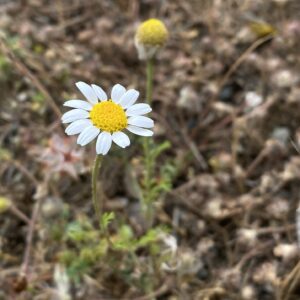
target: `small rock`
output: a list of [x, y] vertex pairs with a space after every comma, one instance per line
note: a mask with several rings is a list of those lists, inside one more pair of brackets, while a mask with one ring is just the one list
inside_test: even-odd
[[256, 299], [255, 292], [255, 290], [253, 286], [251, 285], [247, 285], [243, 287], [241, 293], [243, 299], [246, 300], [251, 300]]
[[253, 91], [251, 91], [246, 93], [245, 98], [246, 105], [251, 108], [253, 108], [261, 104], [263, 99], [262, 96]]
[[47, 218], [54, 218], [61, 215], [64, 207], [64, 205], [60, 198], [54, 197], [49, 197], [45, 199], [41, 208], [41, 211], [44, 217]]
[[253, 246], [256, 243], [257, 239], [257, 231], [254, 229], [249, 229], [243, 228], [238, 230], [238, 242], [241, 244], [249, 246]]
[[284, 145], [286, 145], [290, 138], [290, 132], [289, 128], [285, 127], [276, 127], [273, 131], [271, 135], [272, 138], [278, 141]]
[[274, 248], [273, 252], [275, 256], [280, 257], [286, 262], [295, 258], [298, 256], [298, 248], [296, 244], [280, 244]]
[[273, 80], [274, 84], [280, 88], [288, 88], [295, 84], [297, 80], [296, 81], [297, 77], [289, 70], [281, 70], [273, 75], [272, 82]]

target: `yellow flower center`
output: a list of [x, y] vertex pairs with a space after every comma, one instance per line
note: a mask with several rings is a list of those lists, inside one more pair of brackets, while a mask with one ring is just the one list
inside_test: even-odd
[[138, 41], [143, 44], [154, 46], [163, 46], [165, 43], [168, 37], [168, 32], [165, 26], [160, 20], [156, 19], [149, 19], [141, 24], [138, 29], [137, 31], [137, 35], [136, 36]]
[[90, 118], [94, 126], [98, 128], [103, 131], [110, 132], [116, 132], [122, 130], [127, 127], [127, 118], [124, 109], [119, 105], [111, 101], [113, 100], [109, 100], [95, 104], [90, 112]]

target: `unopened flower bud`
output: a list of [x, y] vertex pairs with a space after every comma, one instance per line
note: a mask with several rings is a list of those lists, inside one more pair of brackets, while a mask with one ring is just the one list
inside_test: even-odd
[[8, 199], [4, 197], [0, 197], [0, 213], [2, 213], [6, 211], [10, 208], [11, 204], [11, 201]]
[[163, 22], [157, 19], [149, 19], [141, 24], [138, 28], [135, 37], [135, 45], [138, 51], [139, 59], [144, 60], [150, 59], [154, 57], [160, 48], [164, 46], [168, 38], [169, 33]]

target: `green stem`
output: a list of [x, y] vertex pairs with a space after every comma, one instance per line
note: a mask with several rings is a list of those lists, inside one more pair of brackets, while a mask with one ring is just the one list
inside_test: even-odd
[[[144, 180], [145, 187], [145, 191], [143, 199], [144, 210], [147, 228], [149, 229], [153, 226], [154, 215], [153, 198], [151, 194], [151, 181], [154, 174], [154, 166], [155, 164], [153, 160], [153, 156], [151, 154], [151, 146], [150, 139], [146, 138], [144, 140], [144, 147], [145, 165], [146, 163], [145, 170], [145, 182]], [[151, 105], [152, 101], [153, 86], [154, 64], [154, 59], [152, 58], [147, 60], [146, 73], [147, 78], [146, 87], [146, 99], [148, 104]], [[159, 278], [157, 270], [156, 256], [153, 252], [150, 247], [149, 251], [152, 259], [152, 265], [154, 274], [155, 272], [155, 277]], [[157, 283], [154, 281], [150, 288], [151, 292], [153, 292], [154, 286]]]
[[[151, 227], [153, 222], [153, 206], [151, 197], [150, 192], [151, 194], [151, 183], [153, 164], [150, 153], [150, 141], [147, 137], [144, 140], [144, 150], [145, 162], [146, 166], [145, 167], [145, 178], [144, 185], [145, 183], [144, 205], [146, 222], [148, 227]], [[152, 101], [153, 85], [154, 63], [154, 59], [152, 58], [147, 60], [146, 71], [147, 80], [146, 85], [146, 101], [150, 106]]]
[[151, 58], [147, 60], [147, 65], [146, 74], [147, 78], [146, 95], [146, 99], [148, 104], [151, 105], [152, 100], [153, 84], [154, 65], [154, 60], [155, 59]]
[[102, 210], [103, 202], [102, 204], [103, 199], [102, 194], [99, 200], [97, 189], [97, 180], [102, 161], [102, 156], [97, 154], [94, 163], [94, 165], [92, 171], [92, 198], [94, 207], [98, 221], [99, 225], [100, 231], [102, 231], [102, 226], [101, 222], [102, 216]]

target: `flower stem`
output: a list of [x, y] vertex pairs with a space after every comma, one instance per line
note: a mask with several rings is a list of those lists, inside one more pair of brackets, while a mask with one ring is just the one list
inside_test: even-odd
[[[143, 199], [143, 206], [145, 217], [147, 229], [149, 229], [153, 226], [154, 216], [154, 209], [153, 202], [154, 200], [152, 194], [152, 178], [154, 174], [154, 170], [155, 164], [152, 153], [151, 152], [151, 148], [153, 148], [153, 141], [151, 144], [151, 140], [145, 137], [144, 142], [145, 171], [144, 185], [145, 187]], [[147, 79], [146, 84], [146, 99], [148, 104], [151, 105], [152, 101], [153, 86], [154, 66], [154, 58], [147, 59], [146, 72]], [[157, 259], [155, 255], [149, 246], [149, 250], [151, 257], [152, 266], [155, 277], [159, 278], [157, 270]], [[157, 282], [153, 281], [153, 286], [151, 283], [150, 289], [153, 293], [154, 286]]]
[[146, 95], [146, 99], [148, 104], [151, 105], [152, 100], [153, 84], [154, 65], [154, 60], [155, 59], [151, 58], [147, 60], [146, 73], [147, 78]]
[[97, 180], [102, 161], [102, 156], [97, 154], [94, 163], [94, 165], [92, 171], [92, 199], [97, 218], [99, 225], [100, 231], [102, 231], [102, 224], [101, 220], [102, 218], [102, 214], [103, 198], [101, 195], [100, 199], [99, 199], [97, 191]]
[[[153, 222], [153, 206], [151, 196], [151, 181], [153, 170], [153, 162], [151, 157], [150, 148], [150, 141], [147, 137], [144, 139], [144, 143], [145, 169], [145, 177], [144, 182], [145, 186], [144, 201], [143, 206], [144, 204], [145, 215], [147, 227], [151, 227]], [[148, 104], [151, 105], [152, 99], [153, 85], [154, 63], [154, 59], [152, 58], [147, 60], [146, 71], [147, 80], [146, 85], [146, 99]]]

